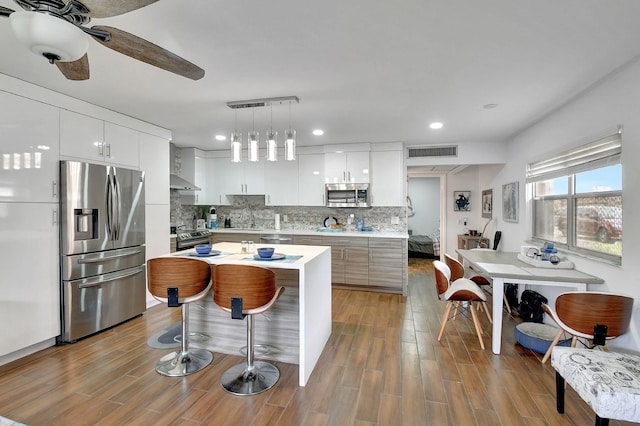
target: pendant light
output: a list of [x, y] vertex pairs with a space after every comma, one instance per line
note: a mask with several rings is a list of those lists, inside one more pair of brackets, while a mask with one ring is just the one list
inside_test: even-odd
[[271, 103], [270, 107], [271, 119], [270, 129], [267, 133], [267, 154], [266, 161], [277, 161], [277, 131], [274, 131], [272, 125], [273, 120], [272, 118], [273, 106]]
[[237, 111], [235, 112], [235, 116], [234, 133], [233, 131], [230, 138], [231, 142], [231, 161], [235, 163], [241, 162], [242, 138], [241, 133], [237, 132]]
[[258, 140], [259, 135], [257, 131], [255, 131], [255, 111], [256, 110], [252, 109], [253, 116], [252, 121], [252, 130], [248, 134], [248, 161], [253, 162], [258, 162], [259, 160], [258, 151], [259, 153], [259, 138]]
[[291, 101], [289, 101], [289, 126], [285, 133], [285, 160], [290, 161], [294, 161], [296, 156], [295, 151], [295, 145], [296, 131], [291, 128]]

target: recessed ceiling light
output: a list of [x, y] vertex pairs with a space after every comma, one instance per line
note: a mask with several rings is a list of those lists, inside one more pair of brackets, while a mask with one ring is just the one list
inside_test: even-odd
[[431, 122], [429, 126], [430, 128], [435, 130], [440, 129], [443, 127], [443, 123], [441, 122]]
[[320, 136], [324, 134], [324, 131], [321, 129], [315, 129], [312, 131], [313, 135]]
[[498, 104], [492, 103], [488, 104], [483, 105], [483, 108], [486, 109], [492, 109], [498, 107]]
[[219, 134], [215, 136], [215, 139], [219, 141], [222, 141], [226, 140], [226, 136], [221, 134]]

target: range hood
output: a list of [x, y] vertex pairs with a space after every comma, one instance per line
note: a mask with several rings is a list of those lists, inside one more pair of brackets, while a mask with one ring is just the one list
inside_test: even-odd
[[181, 151], [172, 143], [169, 144], [170, 150], [169, 161], [170, 183], [170, 189], [192, 191], [201, 189], [194, 184], [179, 176], [182, 168], [181, 155]]
[[170, 189], [183, 190], [199, 190], [201, 189], [194, 184], [189, 182], [183, 178], [175, 174], [170, 174]]

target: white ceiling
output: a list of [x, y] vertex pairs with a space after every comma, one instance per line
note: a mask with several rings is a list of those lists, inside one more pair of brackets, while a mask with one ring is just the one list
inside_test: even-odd
[[[183, 78], [121, 55], [92, 40], [88, 51], [92, 78], [83, 82], [67, 81], [57, 69], [16, 42], [7, 20], [0, 21], [0, 72], [172, 130], [175, 145], [215, 149], [228, 148], [228, 143], [212, 139], [217, 132], [228, 134], [234, 129], [235, 112], [224, 105], [229, 101], [296, 95], [301, 103], [291, 107], [291, 119], [301, 145], [400, 141], [412, 144], [430, 144], [503, 140], [526, 127], [640, 53], [640, 0], [382, 0], [334, 0], [312, 1], [288, 0], [163, 0], [122, 16], [93, 20], [90, 25], [109, 25], [143, 37], [202, 67], [207, 74], [199, 82]], [[238, 130], [250, 130], [255, 112], [255, 127], [262, 132], [269, 126], [270, 108], [237, 110]], [[288, 106], [273, 107], [274, 127], [282, 130], [288, 123]], [[427, 123], [438, 120], [446, 126], [437, 132], [429, 129]], [[0, 0], [0, 5], [17, 10], [18, 6], [11, 0]], [[325, 136], [317, 137], [311, 135], [312, 128], [324, 128]], [[483, 109], [484, 104], [499, 104], [495, 109]]]

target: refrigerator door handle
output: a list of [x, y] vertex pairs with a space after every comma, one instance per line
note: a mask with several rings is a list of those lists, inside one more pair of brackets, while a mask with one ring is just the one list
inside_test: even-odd
[[144, 272], [144, 268], [145, 267], [141, 266], [134, 269], [121, 272], [111, 273], [110, 274], [87, 279], [83, 279], [81, 284], [78, 285], [79, 288], [85, 288], [98, 286], [107, 282], [113, 281], [135, 275]]
[[112, 221], [112, 206], [113, 202], [112, 195], [112, 189], [111, 176], [110, 171], [107, 175], [107, 181], [105, 197], [106, 213], [106, 224], [107, 232], [109, 236], [109, 240], [113, 240]]
[[111, 260], [115, 259], [135, 255], [144, 252], [140, 249], [135, 249], [130, 251], [125, 252], [121, 252], [118, 254], [100, 256], [102, 255], [96, 255], [100, 257], [96, 257], [80, 259], [76, 262], [79, 264], [84, 264], [99, 263], [107, 260]]
[[122, 212], [121, 203], [121, 189], [116, 175], [114, 174], [113, 178], [114, 192], [114, 236], [113, 240], [120, 240], [121, 216], [121, 210]]

